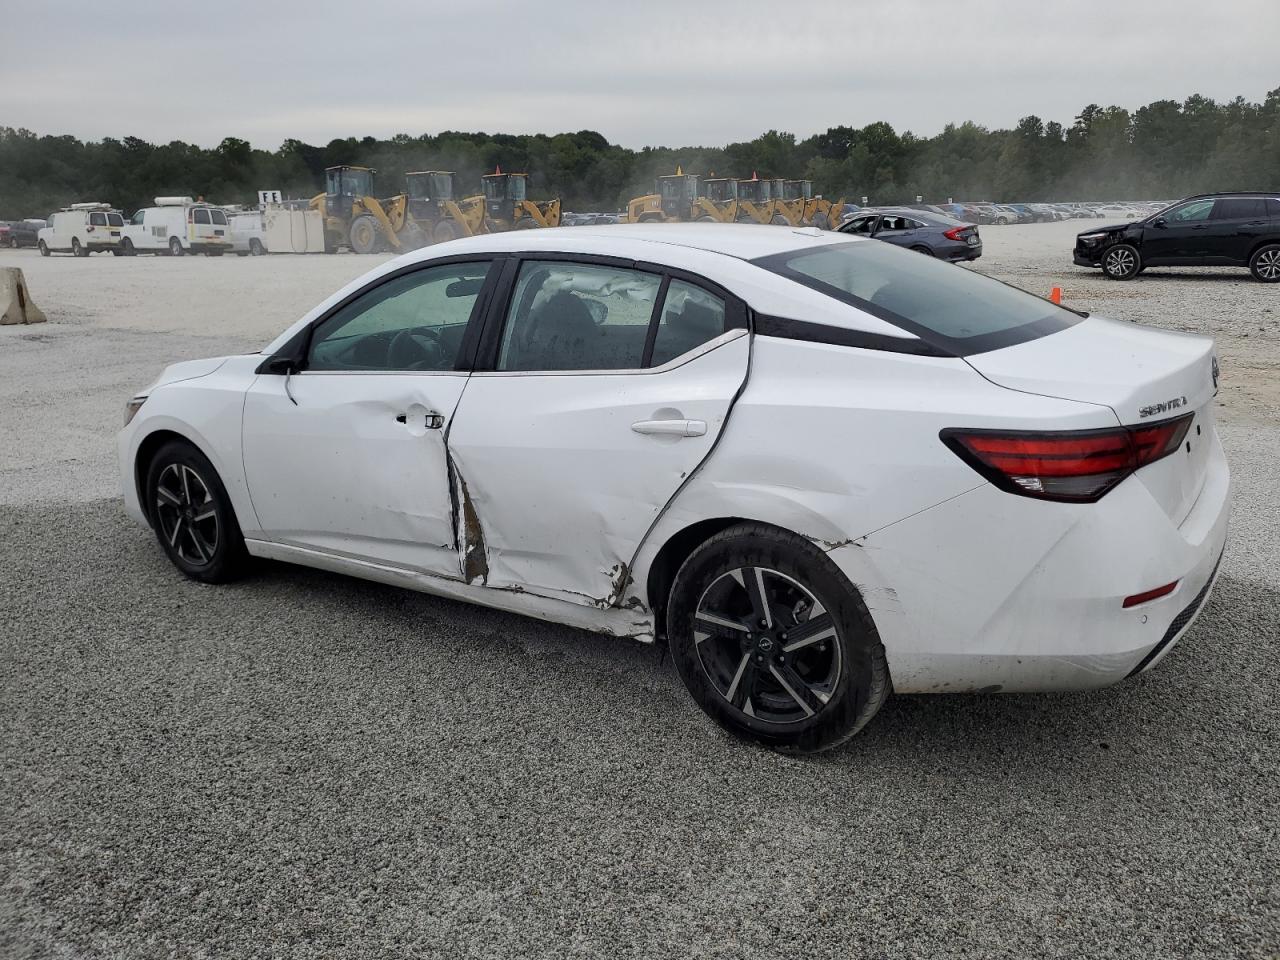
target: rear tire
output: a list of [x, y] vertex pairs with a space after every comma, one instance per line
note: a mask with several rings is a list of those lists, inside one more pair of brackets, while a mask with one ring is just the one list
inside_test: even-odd
[[130, 238], [126, 237], [121, 242], [120, 248], [122, 256], [136, 256], [136, 250]]
[[785, 226], [789, 225], [789, 221], [784, 217], [780, 215], [776, 215], [772, 217], [770, 222], [772, 225]]
[[380, 233], [377, 222], [373, 216], [366, 214], [358, 217], [353, 220], [349, 229], [348, 240], [351, 250], [358, 254], [373, 254], [379, 245]]
[[913, 251], [931, 257], [935, 256], [934, 252], [929, 247], [922, 245], [916, 245], [909, 248]]
[[189, 578], [208, 583], [222, 583], [236, 579], [248, 571], [250, 561], [232, 504], [221, 481], [209, 460], [195, 447], [184, 441], [171, 441], [163, 446], [152, 459], [147, 469], [144, 504], [159, 542], [173, 564]]
[[249, 254], [253, 256], [261, 256], [266, 254], [266, 249], [260, 240], [256, 237], [249, 240]]
[[1101, 265], [1103, 273], [1110, 278], [1116, 280], [1129, 280], [1136, 276], [1142, 269], [1141, 257], [1137, 248], [1129, 244], [1118, 244], [1107, 249], [1103, 256]]
[[1280, 244], [1268, 244], [1258, 249], [1250, 259], [1249, 268], [1255, 279], [1264, 283], [1275, 283], [1280, 282]]
[[758, 523], [742, 523], [725, 530], [695, 550], [677, 572], [669, 597], [667, 630], [674, 664], [688, 690], [705, 712], [732, 734], [781, 750], [810, 753], [835, 747], [853, 736], [873, 717], [888, 695], [891, 686], [882, 642], [859, 592], [830, 558], [803, 537]]

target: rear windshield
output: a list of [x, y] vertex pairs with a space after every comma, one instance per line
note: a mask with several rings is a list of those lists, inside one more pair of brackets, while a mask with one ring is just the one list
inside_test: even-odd
[[985, 352], [1054, 333], [1080, 322], [1081, 316], [1021, 290], [958, 266], [878, 241], [868, 240], [831, 245], [771, 256], [754, 261], [759, 266], [856, 307], [920, 337], [923, 341], [957, 355]]

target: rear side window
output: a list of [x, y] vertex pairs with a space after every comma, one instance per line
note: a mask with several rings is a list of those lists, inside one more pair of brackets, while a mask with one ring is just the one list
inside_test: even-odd
[[193, 219], [194, 223], [207, 225], [211, 223], [210, 216], [210, 210], [203, 208], [198, 208], [193, 211]]
[[107, 215], [108, 225], [118, 227], [123, 226], [123, 217], [119, 214], [111, 213]]
[[1031, 294], [969, 270], [887, 244], [855, 241], [766, 257], [753, 262], [759, 266], [852, 305], [916, 335], [932, 345], [958, 355], [980, 353], [1054, 333], [1078, 323], [1081, 317]]
[[1213, 220], [1238, 220], [1263, 219], [1267, 217], [1266, 201], [1262, 198], [1225, 198], [1216, 200], [1213, 211]]
[[95, 226], [106, 226], [107, 224], [106, 214], [102, 213], [91, 213], [89, 223]]
[[227, 225], [227, 218], [224, 212], [220, 210], [212, 210], [211, 215], [213, 224], [218, 225]]
[[698, 287], [680, 280], [672, 280], [669, 284], [655, 336], [650, 366], [659, 366], [686, 353], [719, 336], [726, 331], [726, 306], [724, 300]]

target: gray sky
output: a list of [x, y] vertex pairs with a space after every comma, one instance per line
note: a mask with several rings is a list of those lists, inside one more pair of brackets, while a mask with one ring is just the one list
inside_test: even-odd
[[287, 136], [318, 144], [342, 136], [436, 133], [445, 129], [524, 133], [593, 129], [624, 146], [724, 144], [776, 128], [804, 137], [837, 124], [860, 126], [878, 119], [929, 136], [949, 121], [971, 120], [1007, 128], [1029, 113], [1068, 124], [1087, 102], [1128, 107], [1200, 93], [1223, 101], [1240, 94], [1255, 102], [1280, 84], [1280, 3], [1275, 0], [832, 0], [808, 3], [749, 0], [539, 0], [436, 3], [431, 0], [262, 0], [67, 2], [56, 0], [0, 0], [5, 18], [5, 55], [0, 57], [0, 124], [90, 139], [131, 135], [162, 142], [179, 139], [210, 146], [231, 135], [274, 150]]

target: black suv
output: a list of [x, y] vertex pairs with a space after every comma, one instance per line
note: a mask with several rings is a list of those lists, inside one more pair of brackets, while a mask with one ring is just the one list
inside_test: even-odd
[[1074, 264], [1101, 268], [1108, 277], [1119, 280], [1130, 280], [1148, 266], [1236, 266], [1249, 268], [1255, 278], [1263, 282], [1280, 282], [1280, 192], [1264, 193], [1233, 193], [1204, 195], [1186, 198], [1141, 220], [1089, 230], [1078, 234], [1073, 254]]

